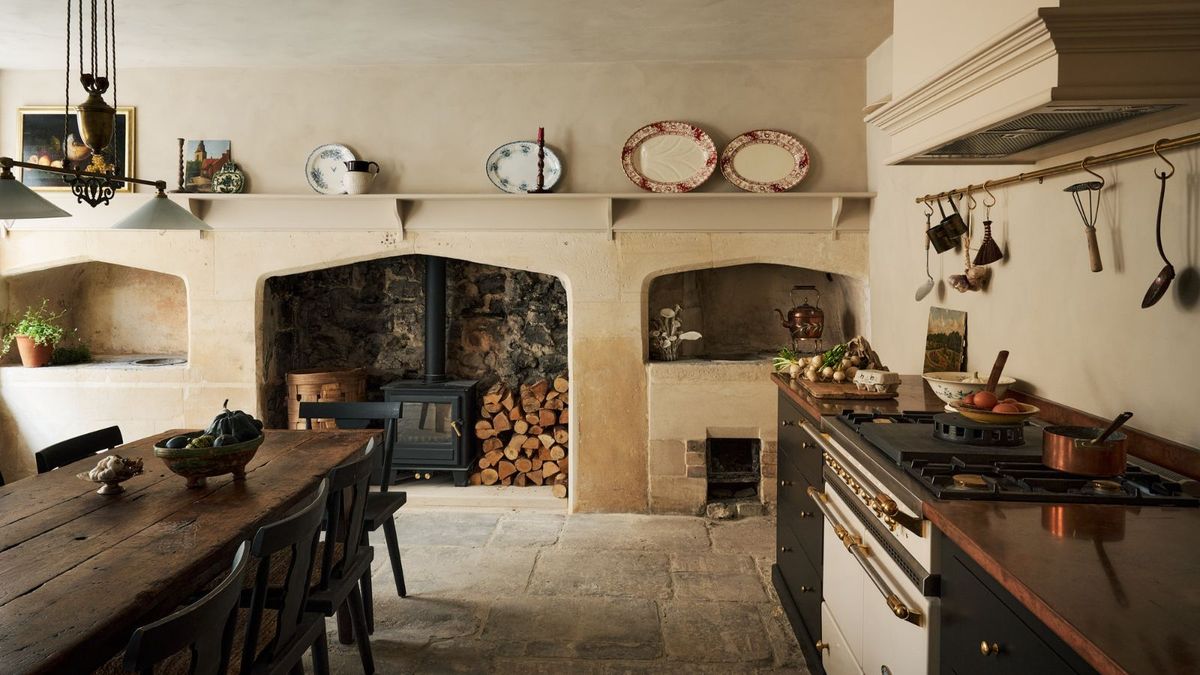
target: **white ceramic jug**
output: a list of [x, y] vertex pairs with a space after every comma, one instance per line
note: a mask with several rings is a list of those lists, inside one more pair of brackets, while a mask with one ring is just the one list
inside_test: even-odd
[[368, 193], [371, 184], [380, 170], [379, 165], [372, 161], [355, 160], [345, 162], [346, 170], [342, 179], [345, 192], [352, 195]]

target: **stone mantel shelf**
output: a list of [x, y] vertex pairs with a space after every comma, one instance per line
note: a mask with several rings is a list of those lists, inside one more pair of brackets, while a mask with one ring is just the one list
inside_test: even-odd
[[[840, 232], [865, 232], [871, 192], [797, 192], [762, 194], [749, 193], [696, 192], [679, 194], [645, 193], [552, 193], [536, 195], [497, 193], [460, 194], [440, 193], [341, 195], [297, 194], [195, 194], [173, 193], [169, 195], [218, 231], [329, 231], [333, 230], [468, 231], [598, 232], [613, 238], [617, 232], [801, 232], [826, 233], [836, 238]], [[73, 218], [18, 222], [14, 230], [103, 230], [149, 198], [149, 194], [118, 195], [109, 207], [84, 211], [67, 195], [47, 194], [48, 199], [79, 215]]]

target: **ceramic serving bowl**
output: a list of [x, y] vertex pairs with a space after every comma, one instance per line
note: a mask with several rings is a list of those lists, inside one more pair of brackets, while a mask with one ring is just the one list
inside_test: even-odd
[[[977, 373], [959, 372], [932, 372], [922, 375], [933, 391], [946, 405], [948, 411], [952, 409], [952, 404], [964, 398], [968, 395], [983, 390], [986, 385], [986, 377], [983, 382], [973, 383], [962, 382], [962, 380], [973, 377]], [[995, 392], [998, 399], [1003, 399], [1009, 385], [1015, 382], [1014, 377], [1000, 376]]]
[[[254, 439], [235, 444], [202, 448], [168, 448], [157, 445], [153, 448], [154, 455], [162, 459], [170, 471], [187, 479], [187, 488], [204, 487], [207, 477], [232, 473], [235, 480], [245, 480], [245, 467], [255, 454], [264, 439], [263, 434]], [[200, 435], [204, 432], [198, 431], [187, 435], [193, 437]]]
[[1014, 403], [1020, 412], [995, 412], [968, 407], [957, 403], [950, 406], [956, 412], [973, 421], [988, 424], [1018, 424], [1038, 413], [1040, 409], [1035, 406], [1023, 403]]

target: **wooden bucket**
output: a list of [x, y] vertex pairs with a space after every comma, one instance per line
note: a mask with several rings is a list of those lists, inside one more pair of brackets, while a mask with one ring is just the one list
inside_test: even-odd
[[[309, 369], [291, 372], [286, 375], [288, 425], [288, 429], [305, 429], [305, 421], [299, 417], [300, 402], [353, 402], [366, 400], [367, 372], [362, 368], [348, 370]], [[337, 428], [333, 420], [321, 420], [313, 419], [313, 429]]]

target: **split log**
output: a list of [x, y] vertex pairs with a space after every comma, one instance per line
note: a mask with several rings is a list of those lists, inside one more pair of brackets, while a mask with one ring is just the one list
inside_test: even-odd
[[546, 379], [541, 379], [530, 385], [530, 391], [533, 396], [541, 400], [544, 400], [550, 387], [550, 383]]
[[559, 468], [556, 462], [544, 462], [542, 468], [542, 472], [543, 478], [549, 478], [559, 472]]
[[570, 472], [568, 470], [569, 464], [568, 460], [564, 458], [557, 461], [556, 464], [561, 474], [565, 475]]
[[502, 479], [499, 484], [506, 487], [511, 485], [513, 480], [512, 477], [508, 477], [510, 478]]
[[514, 399], [512, 395], [511, 391], [506, 391], [505, 395], [501, 400], [501, 405], [504, 410], [510, 410], [514, 407], [515, 403]]
[[469, 485], [482, 485], [482, 474], [479, 472], [472, 472], [468, 477], [468, 481]]
[[535, 437], [529, 437], [522, 443], [521, 448], [532, 451], [537, 450], [540, 445], [540, 441]]
[[523, 473], [517, 473], [513, 482], [513, 485], [519, 487], [526, 487], [528, 483], [528, 479], [527, 474]]
[[542, 433], [538, 437], [539, 441], [543, 447], [550, 448], [555, 445], [555, 441], [553, 437], [549, 434]]
[[502, 440], [496, 437], [483, 440], [482, 449], [484, 453], [490, 452], [494, 450], [501, 450], [505, 444]]
[[535, 457], [530, 460], [532, 465], [532, 471], [536, 472], [540, 474], [541, 467], [543, 466], [545, 460], [539, 457]]
[[515, 421], [523, 419], [524, 414], [519, 407], [514, 407], [509, 411], [508, 416], [511, 421]]
[[512, 431], [517, 434], [526, 434], [530, 426], [528, 422], [523, 419], [518, 419], [512, 423]]
[[561, 446], [555, 445], [549, 449], [549, 455], [551, 460], [563, 460], [566, 455], [565, 451]]
[[550, 449], [543, 446], [538, 449], [537, 454], [537, 459], [544, 461], [548, 461], [552, 459], [550, 455]]
[[540, 415], [536, 412], [529, 412], [524, 415], [524, 419], [531, 425], [538, 425], [540, 422]]
[[567, 446], [569, 439], [569, 431], [566, 427], [558, 426], [553, 431], [553, 437], [556, 443], [560, 445]]
[[493, 466], [503, 458], [504, 456], [503, 452], [498, 450], [493, 450], [483, 455], [478, 462], [480, 468], [485, 469]]
[[482, 439], [489, 439], [497, 434], [490, 421], [483, 419], [476, 421], [475, 428], [475, 433], [477, 438]]
[[562, 480], [556, 479], [552, 487], [552, 493], [554, 497], [561, 499], [566, 498], [568, 490], [565, 476]]
[[527, 474], [528, 480], [536, 485], [543, 485], [544, 481], [545, 480], [540, 471], [534, 471]]
[[484, 485], [494, 485], [499, 479], [498, 473], [495, 469], [487, 468], [480, 471], [481, 480]]
[[569, 382], [567, 377], [555, 377], [553, 385], [555, 391], [561, 394], [568, 392], [569, 388]]
[[494, 432], [498, 434], [510, 430], [512, 426], [511, 422], [505, 415], [501, 413], [492, 418], [492, 425]]
[[500, 461], [498, 465], [498, 474], [501, 480], [507, 479], [517, 472], [516, 466], [511, 461]]
[[517, 470], [522, 473], [529, 473], [532, 469], [532, 460], [522, 457], [517, 459], [514, 463]]
[[538, 424], [543, 427], [553, 426], [556, 422], [558, 418], [556, 411], [548, 409], [541, 409], [539, 412], [539, 417]]
[[564, 409], [559, 413], [558, 418], [558, 424], [563, 425], [569, 424], [569, 409]]

